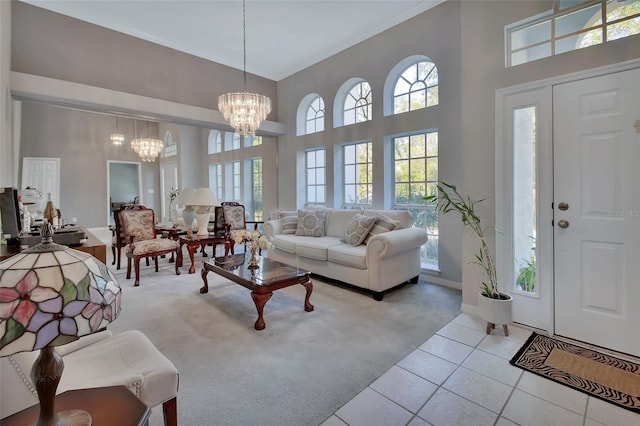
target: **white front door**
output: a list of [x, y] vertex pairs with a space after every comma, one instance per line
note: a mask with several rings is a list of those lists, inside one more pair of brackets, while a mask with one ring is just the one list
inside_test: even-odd
[[60, 158], [47, 158], [23, 157], [21, 189], [25, 189], [29, 187], [37, 189], [41, 192], [46, 201], [49, 192], [51, 197], [53, 203], [56, 207], [60, 207]]
[[564, 336], [634, 355], [640, 355], [640, 339], [637, 332], [640, 319], [640, 137], [633, 124], [640, 118], [640, 69], [636, 69], [554, 86], [553, 95], [554, 123], [554, 265], [555, 307], [555, 333]]

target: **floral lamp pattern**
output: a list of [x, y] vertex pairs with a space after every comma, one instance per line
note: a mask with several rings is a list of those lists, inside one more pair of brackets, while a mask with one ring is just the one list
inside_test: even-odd
[[94, 333], [105, 327], [119, 315], [121, 308], [121, 289], [116, 278], [106, 266], [89, 254], [58, 245], [59, 249], [54, 251], [36, 252], [25, 251], [0, 263], [0, 356], [62, 345], [78, 339], [82, 336]]

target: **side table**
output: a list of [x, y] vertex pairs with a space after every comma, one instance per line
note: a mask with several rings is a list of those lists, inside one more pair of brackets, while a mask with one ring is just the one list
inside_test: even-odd
[[[57, 412], [75, 409], [81, 409], [89, 412], [92, 418], [92, 426], [142, 426], [147, 425], [151, 410], [130, 391], [124, 386], [107, 387], [72, 390], [57, 395], [55, 401], [55, 408]], [[0, 421], [2, 426], [23, 426], [32, 425], [37, 422], [39, 414], [39, 404], [37, 403]]]
[[207, 235], [197, 235], [195, 234], [190, 237], [187, 235], [182, 235], [178, 237], [180, 245], [176, 262], [178, 267], [183, 266], [183, 260], [182, 247], [186, 244], [191, 263], [188, 273], [191, 274], [195, 273], [195, 265], [194, 254], [200, 246], [210, 244], [212, 244], [215, 256], [215, 246], [222, 243], [225, 247], [225, 256], [228, 255], [231, 247], [230, 243], [225, 232], [221, 232], [217, 233], [211, 233]]

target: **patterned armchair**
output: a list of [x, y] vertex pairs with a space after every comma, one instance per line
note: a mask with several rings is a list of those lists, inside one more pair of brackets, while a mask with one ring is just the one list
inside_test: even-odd
[[[126, 278], [130, 280], [131, 274], [131, 263], [134, 262], [135, 274], [136, 276], [134, 286], [138, 286], [139, 282], [140, 260], [145, 257], [148, 261], [149, 256], [155, 259], [155, 271], [158, 272], [158, 257], [170, 253], [177, 254], [179, 247], [179, 242], [172, 239], [156, 238], [155, 221], [154, 210], [139, 205], [134, 208], [127, 208], [120, 211], [120, 217], [125, 244], [124, 251], [127, 257], [127, 273]], [[176, 263], [175, 270], [177, 275], [181, 274]]]
[[245, 206], [236, 202], [222, 202], [221, 205], [223, 210], [224, 220], [227, 230], [230, 243], [230, 247], [231, 254], [234, 254], [235, 238], [238, 231], [246, 230], [248, 224], [252, 225], [251, 230], [258, 231], [258, 225], [265, 223], [262, 221], [249, 221], [245, 219]]

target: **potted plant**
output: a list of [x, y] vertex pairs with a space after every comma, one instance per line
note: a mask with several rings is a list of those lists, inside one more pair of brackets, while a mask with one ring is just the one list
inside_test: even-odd
[[455, 185], [442, 182], [437, 183], [438, 195], [425, 196], [425, 200], [436, 204], [436, 211], [443, 213], [456, 212], [460, 214], [463, 225], [470, 228], [475, 236], [480, 240], [480, 250], [475, 256], [473, 263], [481, 267], [486, 275], [486, 280], [482, 282], [479, 300], [479, 313], [482, 318], [487, 321], [487, 335], [498, 324], [503, 324], [504, 334], [508, 335], [507, 325], [512, 319], [512, 296], [499, 292], [495, 261], [485, 238], [485, 229], [482, 225], [481, 220], [475, 210], [475, 204], [484, 201], [484, 199], [473, 201], [469, 196], [465, 197], [460, 194]]

